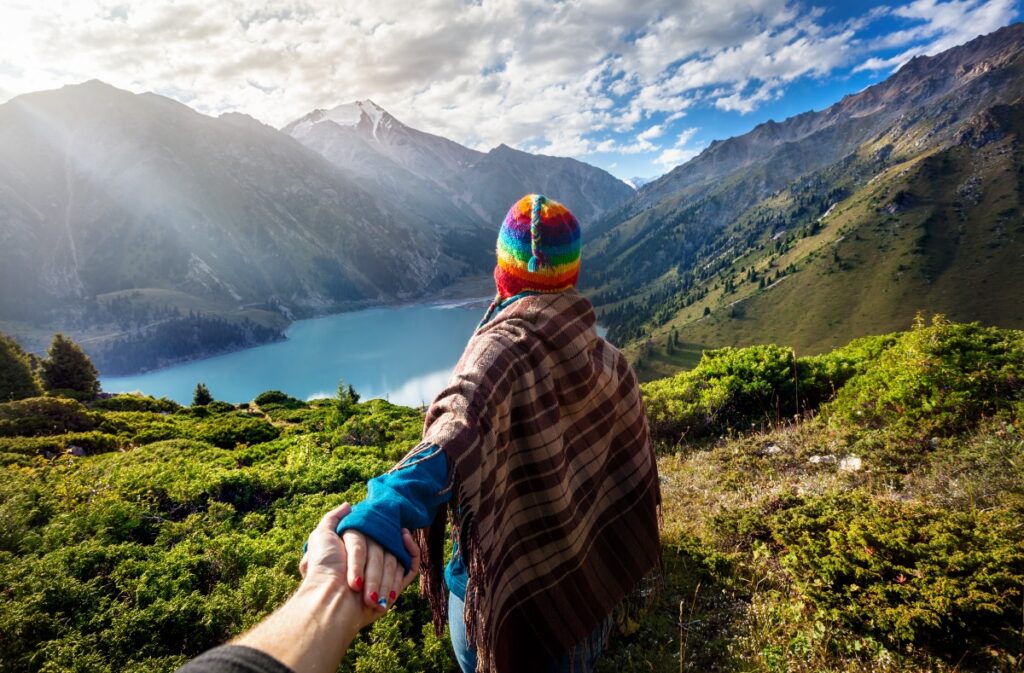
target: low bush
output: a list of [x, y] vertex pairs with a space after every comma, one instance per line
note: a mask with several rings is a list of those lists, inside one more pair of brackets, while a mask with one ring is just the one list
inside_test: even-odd
[[218, 414], [233, 412], [237, 410], [236, 406], [230, 403], [218, 400], [214, 400], [203, 406], [209, 413]]
[[70, 399], [50, 397], [36, 397], [0, 404], [0, 436], [28, 436], [51, 435], [75, 431], [85, 431], [95, 428], [101, 417], [91, 412], [81, 403]]
[[292, 409], [305, 408], [309, 406], [306, 402], [290, 396], [280, 391], [275, 390], [271, 390], [260, 394], [252, 401], [263, 410], [268, 405], [275, 405], [281, 408], [287, 408]]
[[923, 505], [881, 500], [857, 491], [818, 496], [774, 514], [771, 524], [775, 538], [783, 548], [781, 562], [802, 592], [812, 599], [827, 618], [846, 623], [896, 647], [909, 643], [932, 647], [950, 653], [962, 653], [967, 642], [977, 652], [993, 638], [1008, 644], [1019, 638], [1024, 590], [1024, 532], [1018, 518], [1002, 512], [940, 510]]
[[1024, 332], [983, 327], [977, 323], [965, 324], [949, 323], [937, 315], [929, 327], [919, 320], [912, 331], [905, 334], [864, 372], [848, 385], [826, 409], [833, 426], [866, 429], [889, 428], [911, 437], [945, 436], [973, 428], [984, 415], [1012, 407], [1024, 398]]
[[221, 448], [232, 449], [241, 444], [256, 444], [276, 439], [280, 434], [280, 430], [263, 419], [248, 417], [240, 415], [224, 415], [209, 418], [198, 424], [195, 430], [195, 438]]
[[894, 335], [862, 339], [826, 355], [796, 358], [792, 350], [773, 345], [705, 350], [697, 367], [669, 378], [644, 384], [643, 392], [653, 435], [658, 440], [674, 443], [681, 441], [771, 425], [817, 409], [896, 340]]
[[165, 397], [159, 399], [148, 396], [133, 394], [120, 394], [107, 398], [101, 398], [96, 400], [91, 404], [91, 408], [115, 411], [175, 412], [182, 408], [179, 404]]
[[14, 437], [0, 438], [0, 452], [5, 452], [29, 456], [34, 455], [39, 455], [49, 458], [74, 450], [80, 451], [84, 455], [91, 455], [119, 450], [123, 444], [118, 437], [98, 431], [64, 433], [59, 435], [35, 437]]

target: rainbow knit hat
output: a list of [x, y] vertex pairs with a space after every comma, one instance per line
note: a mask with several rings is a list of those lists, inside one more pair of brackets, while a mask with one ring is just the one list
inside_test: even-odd
[[497, 243], [497, 263], [494, 273], [499, 299], [508, 298], [525, 291], [548, 293], [560, 292], [574, 287], [579, 276], [581, 240], [579, 224], [570, 211], [561, 204], [538, 194], [531, 194], [523, 197], [511, 207], [501, 227]]

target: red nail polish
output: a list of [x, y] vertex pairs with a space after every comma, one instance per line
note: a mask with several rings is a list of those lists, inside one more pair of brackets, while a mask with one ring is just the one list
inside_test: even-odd
[[391, 591], [389, 594], [389, 599], [390, 601], [394, 601], [396, 599], [397, 595], [395, 591]]
[[371, 592], [370, 597], [371, 601], [375, 603], [379, 602], [379, 597], [377, 592]]
[[361, 589], [363, 586], [363, 578], [358, 576], [355, 580], [356, 589]]

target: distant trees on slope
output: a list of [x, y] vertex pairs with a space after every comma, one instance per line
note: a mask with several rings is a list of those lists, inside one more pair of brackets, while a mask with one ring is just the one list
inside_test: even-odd
[[281, 338], [280, 331], [260, 325], [248, 319], [238, 322], [233, 322], [214, 316], [191, 312], [188, 316], [170, 319], [143, 330], [133, 331], [111, 341], [93, 353], [96, 362], [105, 375], [125, 375], [158, 368], [188, 359], [215, 354], [270, 342]]

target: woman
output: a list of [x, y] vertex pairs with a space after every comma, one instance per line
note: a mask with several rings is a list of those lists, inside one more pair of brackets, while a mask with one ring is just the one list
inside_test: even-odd
[[[510, 208], [497, 242], [496, 297], [471, 338], [449, 382], [427, 411], [422, 442], [387, 474], [370, 481], [367, 499], [339, 524], [349, 556], [349, 585], [364, 592], [367, 603], [387, 607], [410, 559], [401, 541], [401, 528], [420, 529], [422, 591], [429, 597], [438, 633], [448, 619], [456, 655], [463, 670], [500, 673], [589, 669], [602, 647], [612, 611], [658, 563], [658, 480], [637, 379], [623, 355], [595, 333], [596, 318], [589, 302], [575, 291], [580, 261], [580, 233], [577, 221], [563, 205], [539, 195], [527, 195]], [[455, 548], [442, 580], [445, 523], [450, 513]]]

